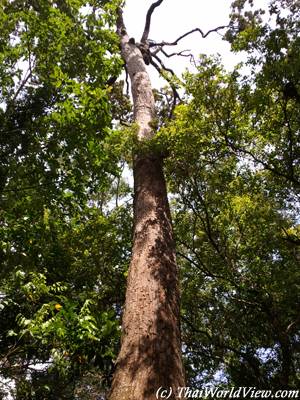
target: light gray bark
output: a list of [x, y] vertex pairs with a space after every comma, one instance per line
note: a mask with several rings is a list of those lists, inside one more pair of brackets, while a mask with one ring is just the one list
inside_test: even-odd
[[139, 140], [151, 138], [155, 133], [149, 124], [150, 124], [155, 115], [155, 103], [151, 83], [142, 54], [137, 45], [129, 43], [129, 37], [125, 30], [124, 24], [118, 29], [121, 45], [121, 53], [124, 61], [125, 61], [127, 70], [130, 78], [134, 110], [134, 119], [138, 124], [139, 128], [138, 133]]

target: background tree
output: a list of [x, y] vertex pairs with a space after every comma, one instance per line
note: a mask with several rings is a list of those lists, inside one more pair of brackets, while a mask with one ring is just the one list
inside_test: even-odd
[[119, 337], [118, 318], [121, 308], [127, 259], [130, 252], [130, 207], [124, 206], [113, 211], [107, 208], [116, 195], [120, 197], [128, 191], [120, 179], [119, 155], [122, 144], [111, 131], [110, 103], [111, 89], [106, 83], [120, 71], [117, 38], [112, 28], [115, 20], [115, 9], [112, 2], [95, 2], [3, 1], [1, 5], [1, 129], [1, 340], [1, 376], [15, 382], [16, 386], [14, 397], [19, 398], [73, 398], [77, 393], [79, 379], [94, 370], [98, 380], [97, 393], [109, 379]]
[[[250, 76], [243, 76], [241, 72], [225, 73], [218, 60], [202, 57], [197, 74], [187, 76], [187, 92], [190, 98], [189, 105], [178, 107], [175, 119], [161, 135], [163, 143], [169, 146], [168, 175], [174, 197], [173, 206], [179, 257], [184, 288], [182, 318], [187, 370], [193, 384], [214, 382], [219, 385], [252, 386], [275, 389], [284, 388], [297, 388], [299, 384], [299, 318], [296, 310], [299, 304], [299, 147], [299, 103], [296, 95], [286, 95], [286, 82], [292, 81], [297, 92], [298, 50], [299, 41], [296, 33], [299, 26], [298, 8], [288, 3], [271, 2], [270, 11], [278, 25], [271, 28], [258, 19], [258, 12], [243, 11], [244, 2], [235, 2], [233, 18], [235, 23], [227, 34], [236, 50], [246, 49], [250, 54], [248, 65], [252, 70]], [[243, 29], [236, 30], [236, 21], [243, 22]]]

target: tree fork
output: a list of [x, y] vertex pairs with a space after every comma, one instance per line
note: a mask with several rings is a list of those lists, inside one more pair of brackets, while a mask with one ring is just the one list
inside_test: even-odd
[[[122, 338], [121, 349], [116, 364], [116, 369], [109, 398], [111, 400], [156, 400], [156, 392], [161, 387], [174, 390], [170, 399], [175, 399], [177, 387], [184, 386], [184, 373], [181, 356], [181, 346], [179, 322], [179, 294], [178, 273], [171, 219], [163, 170], [163, 157], [149, 152], [134, 155], [133, 171], [134, 175], [134, 229], [132, 257], [128, 276], [125, 307], [122, 326]], [[138, 140], [143, 141], [150, 139], [155, 133], [151, 127], [151, 122], [155, 117], [155, 109], [151, 83], [142, 54], [136, 45], [129, 40], [120, 9], [117, 24], [117, 31], [120, 38], [122, 56], [125, 62], [131, 82], [135, 121], [138, 125]]]

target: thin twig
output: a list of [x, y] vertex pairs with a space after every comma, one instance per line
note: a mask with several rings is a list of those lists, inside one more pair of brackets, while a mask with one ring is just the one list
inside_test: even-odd
[[196, 28], [188, 32], [187, 32], [176, 39], [175, 41], [171, 42], [167, 42], [163, 41], [159, 43], [149, 43], [150, 48], [151, 47], [158, 46], [173, 46], [177, 45], [179, 41], [183, 39], [189, 35], [193, 33], [198, 32], [201, 34], [202, 38], [206, 38], [210, 33], [217, 32], [222, 29], [226, 28], [230, 25], [224, 25], [210, 30], [205, 33], [199, 28]]
[[176, 76], [176, 75], [172, 69], [168, 67], [166, 67], [161, 59], [156, 54], [152, 54], [153, 57], [159, 62], [161, 66], [165, 71], [170, 72], [172, 76]]
[[[163, 65], [161, 67], [151, 58], [150, 62], [153, 67], [158, 71], [159, 75], [163, 77], [169, 84], [173, 92], [173, 101], [171, 109], [169, 114], [169, 118], [172, 118], [174, 109], [175, 109], [177, 102], [177, 98], [180, 102], [181, 100], [181, 99], [173, 83], [170, 78], [169, 78], [165, 75], [163, 75], [163, 71], [162, 70], [165, 69], [166, 71], [170, 70], [164, 68]], [[154, 57], [157, 59], [157, 56]]]
[[184, 54], [186, 52], [191, 50], [183, 50], [179, 52], [174, 52], [170, 54], [166, 52], [163, 48], [160, 48], [159, 52], [160, 50], [165, 57], [170, 58], [174, 56], [189, 57], [190, 59], [190, 63], [192, 63], [196, 68], [196, 62], [193, 54], [192, 53]]
[[192, 50], [189, 50], [186, 49], [179, 52], [174, 52], [170, 54], [168, 54], [162, 47], [160, 50], [166, 57], [170, 58], [174, 56], [190, 57], [192, 55], [191, 53], [185, 54], [183, 53], [186, 53], [188, 51], [190, 52]]

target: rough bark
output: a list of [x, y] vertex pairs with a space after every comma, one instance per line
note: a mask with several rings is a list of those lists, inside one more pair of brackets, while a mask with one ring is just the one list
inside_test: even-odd
[[[132, 258], [129, 270], [125, 307], [123, 316], [121, 349], [117, 360], [115, 373], [109, 400], [155, 400], [158, 388], [172, 388], [175, 394], [178, 387], [184, 386], [184, 375], [181, 357], [181, 347], [179, 323], [179, 298], [178, 275], [170, 214], [161, 156], [142, 153], [134, 156], [134, 230]], [[130, 43], [120, 14], [118, 25], [118, 33], [120, 37], [122, 54], [131, 80], [135, 120], [139, 127], [138, 136], [139, 140], [146, 140], [152, 137], [154, 133], [150, 125], [155, 115], [154, 101], [151, 84], [141, 52], [135, 44]], [[174, 394], [169, 399], [175, 399]]]

